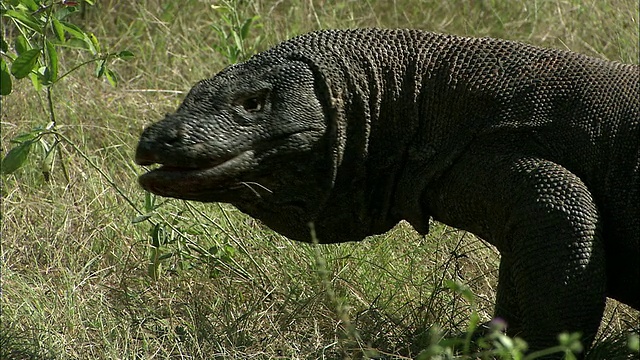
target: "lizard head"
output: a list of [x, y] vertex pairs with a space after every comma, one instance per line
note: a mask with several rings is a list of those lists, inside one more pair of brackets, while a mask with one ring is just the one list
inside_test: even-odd
[[309, 229], [305, 223], [312, 221], [329, 195], [335, 177], [336, 163], [334, 158], [335, 136], [331, 120], [330, 102], [324, 86], [315, 86], [319, 79], [309, 65], [301, 61], [282, 58], [277, 61], [265, 61], [260, 58], [255, 58], [247, 62], [231, 66], [212, 78], [198, 83], [190, 91], [177, 111], [145, 129], [142, 134], [136, 151], [135, 160], [140, 165], [160, 165], [139, 177], [139, 183], [144, 189], [162, 196], [206, 202], [223, 202], [230, 203], [252, 216], [261, 219], [271, 228], [293, 239], [309, 238]]

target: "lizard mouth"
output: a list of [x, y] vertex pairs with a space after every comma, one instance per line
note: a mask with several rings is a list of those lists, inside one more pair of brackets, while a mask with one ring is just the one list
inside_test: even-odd
[[[185, 164], [185, 166], [159, 163], [160, 167], [151, 170], [139, 176], [138, 183], [146, 190], [161, 196], [203, 201], [203, 194], [221, 193], [234, 187], [239, 183], [238, 177], [252, 166], [254, 162], [254, 154], [253, 150], [247, 150], [229, 158], [225, 158], [210, 164], [202, 165], [195, 165]], [[155, 162], [136, 159], [137, 163], [141, 165], [155, 165]]]
[[275, 187], [279, 187], [285, 181], [282, 176], [273, 175], [277, 173], [290, 172], [291, 162], [295, 164], [298, 158], [308, 159], [309, 150], [299, 151], [322, 136], [322, 132], [317, 129], [304, 129], [261, 142], [255, 142], [249, 147], [230, 154], [209, 155], [190, 159], [179, 151], [170, 152], [155, 148], [154, 142], [146, 140], [139, 143], [135, 156], [135, 161], [138, 165], [147, 166], [156, 165], [157, 167], [139, 176], [138, 181], [142, 188], [160, 196], [205, 202], [219, 202], [236, 203], [244, 201], [255, 202], [257, 198], [264, 200], [272, 194]]

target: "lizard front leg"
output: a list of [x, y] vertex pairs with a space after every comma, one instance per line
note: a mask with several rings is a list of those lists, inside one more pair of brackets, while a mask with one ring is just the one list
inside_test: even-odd
[[496, 246], [502, 255], [495, 315], [506, 319], [509, 334], [521, 336], [529, 343], [531, 351], [557, 345], [557, 334], [565, 331], [582, 333], [584, 345], [589, 345], [597, 331], [604, 310], [606, 279], [604, 245], [601, 236], [597, 207], [586, 186], [578, 177], [559, 165], [543, 159], [515, 155], [502, 152], [475, 149], [462, 157], [437, 181], [424, 191], [422, 200], [435, 219], [452, 226], [471, 231]]

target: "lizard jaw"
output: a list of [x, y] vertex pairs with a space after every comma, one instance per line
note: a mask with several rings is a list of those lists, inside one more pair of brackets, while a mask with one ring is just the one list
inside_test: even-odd
[[182, 167], [174, 165], [164, 165], [139, 176], [138, 183], [146, 190], [158, 195], [188, 200], [207, 201], [224, 201], [213, 194], [220, 194], [221, 198], [224, 192], [237, 185], [239, 176], [255, 166], [254, 150], [247, 150], [225, 161], [206, 167]]

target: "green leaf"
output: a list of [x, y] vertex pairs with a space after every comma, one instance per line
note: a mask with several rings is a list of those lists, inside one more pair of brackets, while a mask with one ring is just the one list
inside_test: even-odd
[[640, 351], [640, 337], [638, 334], [630, 333], [628, 335], [627, 344], [629, 349], [635, 352], [636, 352]]
[[69, 16], [71, 14], [79, 10], [74, 6], [65, 6], [55, 12], [54, 15], [54, 19], [59, 20], [63, 20]]
[[133, 224], [139, 223], [145, 221], [150, 218], [155, 214], [152, 213], [147, 213], [149, 214], [140, 215], [135, 217], [131, 222]]
[[216, 33], [222, 38], [227, 38], [226, 33], [223, 28], [217, 25], [213, 24], [211, 26]]
[[58, 46], [60, 46], [75, 49], [86, 50], [90, 50], [90, 47], [88, 43], [81, 39], [76, 38], [72, 38], [63, 43], [58, 44]]
[[117, 85], [117, 77], [115, 73], [110, 69], [106, 68], [105, 75], [108, 81], [111, 85], [111, 86], [116, 87]]
[[40, 138], [41, 145], [44, 152], [44, 156], [41, 165], [41, 171], [45, 180], [45, 181], [49, 182], [51, 173], [53, 170], [55, 161], [55, 154], [57, 150], [57, 142], [53, 144], [50, 148], [48, 144], [43, 138]]
[[236, 48], [241, 54], [243, 51], [243, 45], [242, 40], [238, 34], [239, 33], [233, 32], [233, 36], [235, 43]]
[[96, 36], [92, 33], [88, 33], [88, 37], [91, 42], [92, 46], [94, 50], [94, 54], [100, 53], [101, 50], [99, 42]]
[[[73, 24], [67, 22], [61, 21], [63, 27], [72, 37], [70, 47], [74, 47], [89, 50], [92, 54], [96, 55], [99, 51], [99, 44], [97, 38], [91, 33], [87, 33], [77, 26]], [[83, 45], [77, 44], [78, 40], [84, 43]], [[78, 39], [74, 41], [74, 39]]]
[[35, 139], [39, 134], [42, 130], [38, 128], [34, 128], [29, 132], [20, 134], [12, 139], [11, 140], [12, 143], [16, 143], [18, 144]]
[[470, 318], [468, 326], [468, 331], [471, 332], [475, 331], [475, 329], [477, 329], [480, 322], [480, 318], [477, 312], [475, 311], [473, 311], [470, 316]]
[[0, 173], [5, 174], [9, 174], [20, 168], [26, 160], [32, 145], [34, 141], [26, 141], [11, 149], [6, 155], [3, 159], [0, 165]]
[[3, 58], [0, 58], [0, 95], [5, 96], [10, 94], [12, 90], [12, 82], [7, 65]]
[[68, 22], [60, 21], [60, 22], [64, 29], [66, 31], [74, 38], [79, 39], [84, 41], [87, 37], [84, 31], [77, 26]]
[[236, 252], [236, 249], [232, 246], [227, 244], [225, 245], [224, 246], [224, 251], [228, 258], [230, 259], [235, 256]]
[[578, 353], [582, 352], [583, 348], [580, 339], [582, 334], [578, 333], [563, 333], [558, 335], [558, 339], [561, 345], [565, 346], [574, 353]]
[[157, 208], [155, 204], [156, 196], [147, 191], [145, 191], [145, 196], [144, 207], [147, 213], [151, 213], [152, 212]]
[[54, 18], [52, 20], [52, 28], [54, 33], [56, 37], [59, 41], [64, 42], [65, 40], [64, 32], [64, 28], [63, 26], [58, 19]]
[[21, 4], [26, 6], [30, 11], [35, 11], [39, 10], [39, 7], [37, 3], [33, 0], [20, 0], [20, 2]]
[[7, 42], [5, 41], [3, 36], [0, 33], [1, 38], [0, 36], [0, 51], [5, 52], [5, 53], [8, 52], [9, 47]]
[[121, 59], [126, 60], [133, 58], [135, 56], [132, 52], [127, 50], [124, 50], [117, 53], [116, 56], [117, 57]]
[[474, 297], [475, 297], [473, 293], [468, 286], [465, 285], [459, 282], [451, 280], [444, 281], [446, 286], [455, 292], [461, 295], [468, 301], [472, 304], [474, 303]]
[[56, 81], [58, 76], [58, 58], [57, 53], [55, 47], [51, 42], [47, 40], [46, 42], [47, 57], [48, 63], [47, 67], [49, 71], [47, 79], [52, 83]]
[[27, 27], [34, 31], [43, 34], [43, 24], [40, 20], [25, 12], [18, 11], [10, 9], [5, 12], [4, 16], [10, 17], [19, 22], [23, 24]]
[[241, 27], [241, 29], [240, 34], [242, 39], [246, 39], [248, 36], [249, 31], [252, 24], [254, 20], [258, 19], [258, 16], [254, 16], [245, 20]]
[[41, 53], [41, 49], [30, 49], [21, 54], [19, 57], [15, 59], [11, 66], [11, 72], [16, 78], [20, 79], [26, 77], [33, 70], [36, 63]]
[[106, 68], [106, 60], [102, 59], [104, 60], [99, 61], [96, 67], [96, 71], [95, 73], [97, 78], [99, 78], [104, 75]]
[[230, 63], [234, 64], [238, 62], [240, 57], [240, 51], [236, 48], [229, 48], [228, 50], [229, 52], [227, 56]]
[[[98, 50], [95, 45], [94, 41], [91, 37], [95, 38], [94, 34], [84, 32], [84, 31], [75, 25], [64, 22], [62, 22], [63, 26], [64, 26], [66, 31], [70, 33], [73, 37], [76, 42], [80, 41], [84, 43], [84, 44], [76, 47], [81, 48], [91, 51], [90, 52], [94, 55], [98, 54]], [[97, 39], [94, 40], [97, 42]]]
[[161, 239], [164, 238], [164, 232], [160, 225], [161, 224], [155, 224], [151, 230], [151, 240], [149, 250], [149, 263], [147, 269], [147, 274], [151, 279], [156, 280], [159, 278], [161, 264], [159, 259], [162, 254], [161, 250], [159, 248], [161, 243]]
[[41, 76], [42, 75], [31, 72], [29, 75], [29, 77], [35, 90], [38, 91], [42, 90], [43, 85], [41, 80]]
[[21, 34], [16, 37], [15, 42], [15, 48], [17, 55], [21, 55], [23, 53], [31, 49], [32, 49], [32, 47], [26, 38]]

